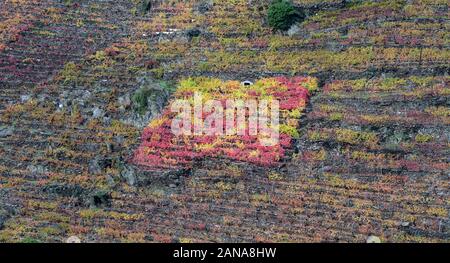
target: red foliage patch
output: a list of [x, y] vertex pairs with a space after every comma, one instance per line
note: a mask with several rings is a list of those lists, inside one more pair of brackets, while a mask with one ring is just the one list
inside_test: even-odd
[[[161, 117], [145, 128], [142, 137], [142, 143], [135, 153], [133, 160], [134, 163], [152, 168], [187, 167], [192, 166], [194, 160], [198, 158], [211, 157], [231, 158], [235, 160], [244, 161], [264, 166], [275, 166], [284, 155], [287, 148], [291, 147], [292, 136], [281, 131], [278, 144], [271, 146], [261, 146], [258, 136], [249, 135], [248, 128], [245, 136], [232, 135], [215, 136], [207, 135], [177, 136], [172, 133], [171, 124], [175, 114], [167, 109]], [[263, 94], [278, 100], [280, 105], [280, 124], [284, 125], [286, 118], [282, 118], [295, 110], [303, 111], [310, 92], [302, 85], [308, 83], [312, 78], [291, 78], [279, 77], [271, 79], [262, 80], [262, 84], [256, 88], [249, 87], [244, 89], [242, 87], [236, 88], [240, 91], [244, 90], [246, 99], [259, 99]], [[214, 91], [212, 95], [214, 99], [221, 101], [224, 108], [227, 97], [233, 100], [233, 91], [223, 92]], [[180, 90], [174, 97], [178, 99], [182, 98], [187, 99], [192, 96], [192, 91]], [[233, 85], [229, 82], [221, 84], [225, 86], [220, 90], [227, 90], [227, 85]], [[203, 119], [207, 116], [203, 111]]]

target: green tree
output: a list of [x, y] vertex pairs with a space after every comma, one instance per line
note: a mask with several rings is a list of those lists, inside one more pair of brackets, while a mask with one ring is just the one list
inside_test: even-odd
[[268, 11], [268, 21], [270, 26], [275, 29], [285, 31], [289, 29], [293, 24], [304, 19], [305, 16], [304, 13], [296, 9], [292, 2], [288, 0], [274, 0], [270, 5]]
[[148, 13], [152, 8], [152, 1], [150, 0], [142, 0], [141, 3], [141, 13], [144, 14]]

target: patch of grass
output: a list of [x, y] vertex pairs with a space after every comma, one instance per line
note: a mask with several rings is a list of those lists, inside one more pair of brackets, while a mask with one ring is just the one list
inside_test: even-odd
[[42, 243], [38, 240], [30, 237], [26, 237], [24, 238], [19, 242], [22, 243]]

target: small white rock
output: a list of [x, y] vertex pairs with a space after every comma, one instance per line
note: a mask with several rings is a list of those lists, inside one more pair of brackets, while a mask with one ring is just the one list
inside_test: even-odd
[[244, 86], [249, 86], [253, 85], [253, 82], [246, 80], [247, 81], [243, 81], [241, 84]]
[[401, 225], [403, 227], [407, 227], [411, 224], [408, 222], [402, 222]]
[[381, 241], [379, 237], [371, 235], [371, 236], [368, 237], [366, 243], [381, 243]]
[[92, 114], [93, 118], [100, 118], [104, 116], [104, 114], [103, 110], [102, 110], [97, 107], [95, 108], [94, 109]]
[[21, 102], [23, 103], [28, 102], [31, 98], [31, 96], [29, 95], [22, 95], [21, 98]]
[[75, 236], [73, 236], [69, 237], [66, 241], [66, 243], [81, 243], [81, 242], [80, 238], [79, 238]]

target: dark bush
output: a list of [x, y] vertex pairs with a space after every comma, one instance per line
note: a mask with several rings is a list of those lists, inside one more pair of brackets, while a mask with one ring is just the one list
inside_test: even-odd
[[132, 100], [138, 113], [143, 114], [147, 110], [148, 106], [148, 100], [152, 93], [152, 90], [145, 88], [141, 88], [132, 96]]
[[141, 2], [141, 6], [140, 10], [142, 14], [145, 14], [149, 12], [152, 8], [152, 1], [150, 0], [142, 0]]
[[268, 22], [271, 27], [276, 30], [280, 30], [285, 31], [289, 29], [293, 24], [302, 20], [305, 18], [304, 12], [297, 10], [295, 6], [293, 5], [291, 1], [285, 0], [274, 0], [270, 5], [268, 11]]
[[152, 59], [147, 59], [149, 60], [144, 61], [144, 64], [147, 69], [154, 69], [159, 67], [160, 65], [161, 64], [157, 61]]
[[201, 34], [201, 30], [197, 28], [194, 28], [187, 30], [186, 33], [189, 39], [191, 39], [195, 37], [199, 37]]
[[160, 105], [159, 104], [163, 103], [164, 104], [172, 92], [173, 93], [176, 89], [174, 84], [170, 82], [160, 81], [156, 85], [152, 86], [148, 86], [142, 87], [136, 91], [132, 97], [132, 101], [135, 109], [139, 114], [143, 115], [148, 111], [149, 107], [149, 103], [153, 103], [162, 107], [165, 105]]

